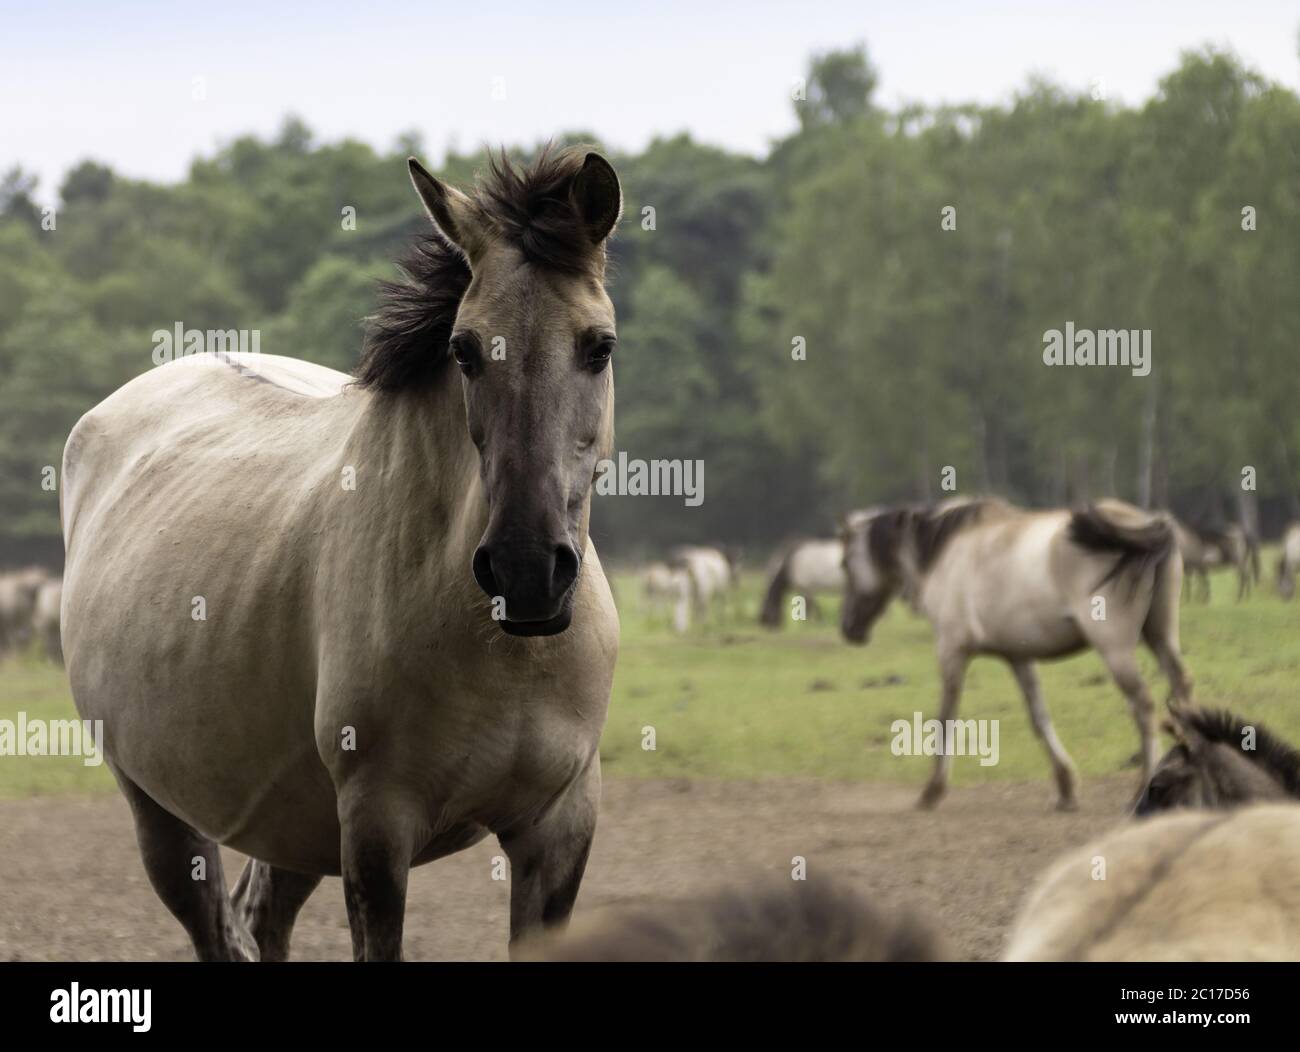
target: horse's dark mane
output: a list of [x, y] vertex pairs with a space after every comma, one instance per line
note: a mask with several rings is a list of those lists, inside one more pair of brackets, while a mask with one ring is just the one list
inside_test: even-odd
[[875, 565], [891, 573], [897, 573], [898, 569], [899, 553], [905, 524], [911, 512], [907, 507], [889, 509], [873, 517], [867, 525], [867, 543], [870, 556]]
[[[409, 255], [400, 264], [405, 280], [380, 282], [380, 308], [369, 318], [362, 356], [355, 372], [357, 385], [391, 391], [424, 386], [442, 373], [450, 360], [448, 344], [458, 308], [471, 279], [470, 269], [460, 251], [435, 230], [418, 237]], [[487, 177], [469, 194], [477, 207], [502, 237], [517, 247], [529, 263], [567, 273], [582, 273], [603, 255], [570, 196], [570, 189], [587, 156], [587, 148], [573, 147], [553, 151], [548, 145], [530, 167], [517, 167], [504, 155], [489, 159]]]
[[923, 572], [930, 568], [953, 536], [981, 519], [988, 510], [999, 502], [992, 498], [980, 498], [951, 505], [903, 506], [889, 509], [873, 517], [867, 525], [868, 549], [875, 565], [897, 573], [901, 546], [905, 535], [910, 533], [919, 568]]
[[552, 269], [570, 273], [581, 273], [589, 269], [594, 258], [599, 258], [586, 223], [569, 195], [574, 179], [582, 169], [589, 151], [587, 147], [569, 147], [554, 151], [548, 144], [531, 167], [517, 168], [503, 152], [498, 159], [489, 157], [489, 177], [473, 194], [474, 199], [504, 236], [521, 250], [528, 261]]
[[361, 359], [354, 373], [359, 386], [389, 391], [422, 387], [441, 374], [450, 359], [448, 345], [459, 304], [471, 280], [470, 268], [461, 253], [436, 230], [419, 236], [400, 266], [407, 280], [379, 282], [381, 306], [369, 319]]
[[928, 570], [954, 535], [980, 520], [992, 502], [987, 499], [977, 499], [948, 507], [932, 506], [913, 515], [913, 535], [916, 555], [921, 571]]
[[[1179, 710], [1178, 720], [1190, 727], [1207, 741], [1230, 746], [1241, 752], [1247, 759], [1264, 768], [1278, 779], [1289, 794], [1300, 797], [1300, 752], [1259, 724], [1242, 718], [1227, 710], [1196, 709]], [[1248, 729], [1253, 730], [1255, 743], [1254, 751], [1241, 749], [1243, 734]]]

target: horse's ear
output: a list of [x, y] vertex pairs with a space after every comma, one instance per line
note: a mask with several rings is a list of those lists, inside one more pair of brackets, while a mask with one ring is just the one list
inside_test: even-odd
[[408, 168], [412, 183], [424, 206], [426, 212], [440, 232], [468, 257], [472, 256], [482, 243], [485, 220], [477, 207], [467, 195], [435, 178], [413, 157], [409, 157]]
[[582, 219], [593, 244], [600, 244], [611, 234], [622, 212], [622, 197], [620, 183], [613, 167], [602, 155], [593, 152], [587, 154], [583, 166], [573, 180], [570, 191], [570, 198]]

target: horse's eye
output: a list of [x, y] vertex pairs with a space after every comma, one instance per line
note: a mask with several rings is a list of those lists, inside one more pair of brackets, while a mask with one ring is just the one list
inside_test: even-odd
[[481, 360], [480, 350], [477, 338], [469, 333], [455, 334], [450, 341], [450, 348], [453, 358], [464, 373], [468, 376], [475, 372]]
[[586, 355], [586, 362], [587, 368], [594, 372], [601, 372], [609, 362], [617, 342], [611, 338], [605, 338], [591, 346]]

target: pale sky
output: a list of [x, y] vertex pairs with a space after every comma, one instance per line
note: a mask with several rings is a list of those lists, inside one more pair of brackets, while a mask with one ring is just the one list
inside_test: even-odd
[[[40, 199], [47, 202], [67, 169], [87, 156], [131, 176], [167, 181], [184, 179], [190, 160], [245, 132], [271, 134], [289, 111], [301, 116], [322, 141], [351, 136], [385, 149], [407, 128], [421, 131], [434, 164], [448, 146], [535, 142], [569, 129], [589, 129], [612, 147], [639, 150], [654, 136], [688, 131], [698, 140], [756, 154], [794, 127], [789, 92], [812, 52], [864, 41], [880, 75], [878, 101], [1004, 102], [1036, 72], [1077, 90], [1102, 81], [1109, 96], [1133, 105], [1147, 98], [1185, 49], [1213, 43], [1229, 47], [1263, 75], [1300, 90], [1300, 5], [1294, 0], [1072, 0], [1009, 0], [979, 4], [942, 0], [753, 2], [576, 3], [499, 0], [409, 4], [328, 0], [279, 6], [271, 2], [177, 3], [0, 0], [0, 172], [18, 164], [41, 175]], [[495, 78], [504, 78], [504, 99], [494, 98]], [[199, 77], [205, 98], [193, 98]]]

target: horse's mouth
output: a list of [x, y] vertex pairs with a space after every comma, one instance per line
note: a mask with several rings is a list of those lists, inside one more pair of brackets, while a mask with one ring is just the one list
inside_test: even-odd
[[509, 635], [520, 637], [529, 637], [550, 636], [562, 633], [569, 627], [572, 616], [572, 602], [566, 601], [559, 613], [548, 619], [523, 621], [504, 619], [497, 622], [502, 631]]

